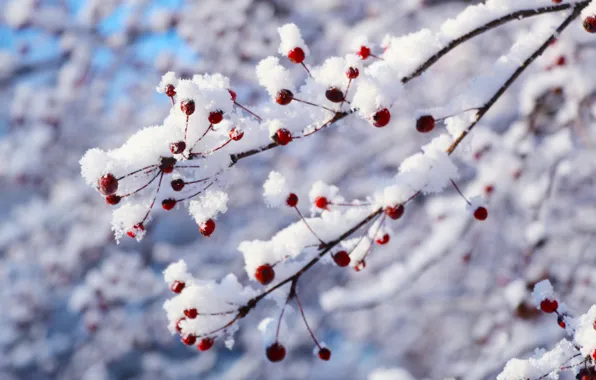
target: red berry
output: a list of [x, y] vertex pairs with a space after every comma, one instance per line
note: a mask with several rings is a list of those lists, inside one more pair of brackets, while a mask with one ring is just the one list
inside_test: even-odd
[[474, 212], [474, 217], [478, 220], [483, 221], [487, 219], [488, 213], [487, 209], [485, 207], [481, 206], [480, 205]]
[[329, 202], [327, 198], [320, 196], [322, 197], [317, 197], [314, 202], [316, 207], [318, 208], [327, 210]]
[[121, 199], [121, 197], [115, 194], [111, 194], [111, 195], [106, 196], [105, 200], [107, 201], [105, 202], [111, 205], [115, 205], [119, 203]]
[[214, 340], [211, 338], [205, 338], [201, 340], [197, 346], [198, 350], [203, 352], [208, 350], [211, 349], [214, 344]]
[[257, 268], [255, 273], [255, 277], [258, 282], [263, 285], [267, 285], [269, 284], [274, 280], [275, 276], [275, 272], [272, 266], [268, 264], [263, 264]]
[[174, 142], [170, 144], [170, 151], [174, 154], [181, 154], [186, 148], [186, 143], [183, 141], [177, 141], [179, 142]]
[[346, 76], [350, 79], [356, 79], [359, 75], [359, 71], [357, 68], [351, 67], [346, 71]]
[[186, 345], [194, 345], [196, 342], [196, 336], [192, 334], [188, 334], [190, 335], [187, 335], [182, 338], [182, 342]]
[[385, 126], [390, 122], [391, 116], [390, 111], [386, 108], [385, 108], [376, 112], [373, 116], [373, 125], [376, 127], [380, 128]]
[[299, 200], [298, 196], [294, 193], [290, 193], [287, 198], [286, 200], [286, 204], [290, 207], [296, 207], [296, 204], [297, 206]]
[[237, 128], [233, 128], [229, 133], [229, 138], [235, 141], [238, 141], [242, 139], [244, 135], [244, 132], [241, 130]]
[[230, 89], [228, 89], [229, 95], [230, 93], [231, 99], [234, 103], [235, 102], [237, 98], [237, 94], [234, 90]]
[[171, 181], [171, 186], [174, 191], [180, 191], [184, 188], [185, 184], [184, 180], [180, 178]]
[[284, 146], [291, 142], [293, 138], [291, 132], [284, 128], [281, 128], [274, 134], [272, 138], [276, 144]]
[[174, 97], [176, 94], [175, 88], [172, 84], [168, 84], [166, 87], [165, 92], [168, 97]]
[[377, 238], [376, 241], [376, 243], [380, 245], [384, 245], [388, 243], [390, 239], [390, 238], [389, 234], [384, 234], [381, 238]]
[[181, 107], [181, 111], [188, 116], [192, 115], [194, 113], [195, 109], [195, 102], [192, 100], [184, 100], [186, 101], [182, 101], [180, 107]]
[[417, 119], [416, 125], [416, 129], [420, 132], [423, 133], [427, 133], [433, 130], [435, 126], [435, 120], [433, 116], [429, 115], [423, 115]]
[[277, 342], [276, 342], [266, 348], [266, 355], [268, 359], [272, 362], [277, 362], [281, 361], [285, 358], [286, 352], [285, 347], [279, 343]]
[[186, 319], [184, 318], [182, 318], [178, 320], [175, 327], [176, 327], [176, 331], [179, 333], [183, 332], [182, 331], [182, 329], [180, 323]]
[[185, 287], [185, 283], [180, 281], [174, 281], [171, 286], [170, 288], [172, 292], [179, 294]]
[[208, 117], [209, 122], [214, 125], [220, 123], [223, 119], [223, 112], [218, 110], [218, 111], [211, 112]]
[[170, 157], [162, 157], [161, 156], [159, 169], [163, 171], [164, 173], [168, 174], [174, 171], [174, 166], [177, 162], [176, 158]]
[[201, 223], [199, 227], [200, 233], [204, 236], [209, 237], [214, 231], [216, 226], [215, 222], [211, 219], [209, 219], [203, 223]]
[[195, 319], [198, 315], [198, 312], [196, 308], [192, 308], [190, 309], [186, 309], [184, 310], [184, 314], [187, 318], [191, 319]]
[[400, 219], [403, 215], [406, 208], [402, 205], [400, 204], [394, 207], [387, 207], [385, 210], [386, 215], [390, 218], [394, 220]]
[[346, 267], [350, 264], [351, 260], [350, 257], [346, 251], [339, 251], [333, 255], [333, 259], [338, 266], [341, 267]]
[[595, 361], [596, 359], [596, 351], [595, 349], [593, 353], [592, 354], [593, 359], [594, 358]]
[[590, 33], [596, 33], [596, 16], [589, 16], [585, 18], [583, 22], [583, 26], [586, 31]]
[[566, 324], [562, 315], [559, 315], [557, 319], [557, 322], [560, 327], [564, 329], [566, 328]]
[[345, 100], [344, 95], [342, 91], [336, 87], [332, 87], [328, 89], [327, 88], [325, 95], [328, 100], [335, 103], [339, 103], [344, 101]]
[[371, 54], [371, 49], [365, 46], [361, 46], [359, 51], [357, 53], [361, 58], [363, 60], [367, 59]]
[[558, 302], [555, 300], [544, 299], [540, 304], [540, 308], [543, 312], [547, 313], [551, 313], [555, 312], [558, 308]]
[[287, 105], [292, 101], [294, 97], [293, 93], [289, 90], [285, 89], [281, 89], [277, 94], [275, 99], [278, 104], [283, 105]]
[[318, 353], [319, 358], [322, 360], [326, 361], [330, 360], [331, 355], [331, 351], [327, 348], [321, 348]]
[[162, 208], [167, 211], [168, 211], [174, 208], [176, 204], [176, 200], [174, 199], [169, 198], [162, 201]]
[[595, 322], [594, 320], [593, 325], [594, 330], [596, 330], [596, 320]]
[[359, 272], [366, 268], [366, 262], [367, 261], [363, 260], [359, 262], [358, 262], [354, 269], [357, 272]]
[[110, 173], [104, 175], [98, 179], [98, 189], [101, 194], [105, 195], [109, 195], [113, 194], [117, 191], [118, 187], [118, 181], [114, 175]]
[[135, 238], [138, 232], [140, 231], [144, 231], [145, 229], [143, 224], [142, 223], [138, 223], [133, 226], [132, 229], [127, 232], [127, 235], [132, 238]]
[[556, 64], [556, 65], [560, 66], [564, 66], [566, 63], [566, 58], [565, 56], [561, 56], [557, 59]]
[[298, 47], [297, 47], [288, 52], [288, 57], [291, 62], [297, 64], [299, 64], [303, 62], [305, 58], [305, 54], [302, 48]]
[[552, 0], [553, 3], [558, 4], [562, 2], [562, 0]]
[[486, 194], [490, 195], [494, 190], [494, 186], [492, 185], [487, 185], [486, 187], [485, 185], [485, 190]]

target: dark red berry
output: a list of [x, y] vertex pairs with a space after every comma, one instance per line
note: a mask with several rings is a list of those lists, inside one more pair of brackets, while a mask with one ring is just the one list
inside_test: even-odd
[[560, 327], [564, 329], [566, 328], [566, 324], [562, 315], [559, 315], [557, 318], [557, 322]]
[[234, 128], [230, 130], [229, 134], [229, 138], [235, 141], [238, 141], [242, 139], [244, 135], [244, 132], [241, 130], [237, 128]]
[[562, 0], [552, 0], [553, 3], [558, 4], [562, 2]]
[[291, 62], [297, 64], [299, 64], [303, 62], [305, 58], [305, 54], [302, 48], [298, 47], [295, 48], [288, 52], [288, 57]]
[[543, 312], [547, 313], [551, 313], [555, 312], [558, 308], [558, 302], [555, 300], [544, 299], [540, 304], [540, 308]]
[[357, 51], [357, 55], [361, 57], [362, 60], [364, 60], [368, 58], [371, 54], [371, 49], [365, 46], [361, 46], [358, 52]]
[[209, 237], [214, 231], [216, 226], [215, 222], [211, 219], [209, 219], [203, 223], [201, 223], [199, 227], [200, 233], [204, 236]]
[[332, 87], [328, 89], [327, 88], [325, 95], [328, 100], [335, 103], [339, 103], [344, 101], [344, 95], [342, 91], [336, 87]]
[[433, 130], [435, 126], [435, 120], [433, 116], [429, 115], [423, 115], [417, 119], [416, 125], [416, 129], [420, 132], [423, 133], [427, 133]]
[[118, 181], [114, 175], [110, 173], [104, 175], [98, 179], [98, 189], [100, 193], [107, 196], [115, 193], [118, 189]]
[[485, 191], [487, 195], [490, 195], [494, 190], [494, 186], [492, 185], [486, 185], [485, 187]]
[[171, 181], [171, 186], [174, 191], [180, 191], [184, 188], [185, 184], [184, 180], [180, 178]]
[[195, 319], [198, 315], [198, 312], [196, 308], [192, 308], [190, 309], [186, 309], [184, 310], [184, 314], [187, 318], [191, 319]]
[[359, 75], [359, 71], [357, 68], [351, 67], [346, 71], [346, 76], [350, 79], [356, 79]]
[[178, 320], [175, 327], [176, 327], [176, 331], [179, 333], [183, 332], [182, 331], [182, 329], [180, 323], [186, 319], [184, 318], [182, 318]]
[[285, 89], [281, 89], [277, 94], [275, 99], [278, 104], [283, 105], [287, 105], [292, 101], [294, 97], [293, 93], [289, 90]]
[[234, 90], [230, 89], [228, 89], [229, 95], [230, 93], [231, 99], [234, 103], [235, 102], [237, 98], [237, 94]]
[[481, 206], [480, 205], [474, 212], [474, 217], [478, 220], [483, 221], [487, 219], [488, 213], [487, 209], [485, 207]]
[[177, 141], [179, 142], [174, 142], [170, 144], [170, 151], [174, 154], [181, 154], [186, 148], [186, 143], [183, 141]]
[[586, 31], [590, 33], [596, 33], [596, 16], [589, 16], [585, 18], [583, 22], [583, 26]]
[[322, 360], [326, 361], [330, 360], [331, 355], [331, 351], [327, 348], [321, 348], [318, 353], [319, 358]]
[[176, 159], [172, 157], [161, 157], [160, 162], [159, 169], [163, 171], [164, 173], [168, 174], [173, 172], [175, 164], [178, 163]]
[[297, 206], [299, 200], [298, 196], [294, 193], [290, 193], [287, 198], [286, 200], [286, 204], [290, 207], [296, 207], [296, 204]]
[[360, 260], [362, 261], [358, 262], [354, 268], [355, 271], [358, 272], [359, 272], [366, 268], [366, 261], [364, 260]]
[[168, 84], [166, 87], [165, 92], [168, 97], [174, 97], [176, 94], [175, 88], [172, 84]]
[[594, 350], [594, 352], [592, 353], [592, 357], [595, 361], [596, 359], [596, 350]]
[[138, 223], [133, 226], [132, 229], [127, 232], [127, 235], [132, 238], [135, 238], [138, 232], [140, 231], [144, 231], [145, 229], [143, 224], [142, 223]]
[[162, 201], [162, 208], [167, 211], [168, 211], [174, 208], [176, 204], [176, 200], [174, 199], [169, 198]]
[[293, 138], [291, 132], [284, 128], [280, 128], [272, 137], [273, 139], [276, 144], [284, 146], [288, 144], [292, 141]]
[[216, 124], [220, 123], [223, 119], [223, 112], [221, 111], [214, 111], [209, 114], [208, 119], [210, 123], [215, 125]]
[[390, 111], [386, 108], [385, 108], [376, 112], [373, 116], [373, 125], [376, 127], [380, 128], [385, 126], [390, 122], [391, 116]]
[[388, 243], [390, 239], [390, 238], [389, 234], [385, 234], [381, 237], [376, 239], [376, 243], [380, 245], [384, 245]]
[[559, 57], [556, 62], [556, 65], [559, 66], [564, 66], [566, 63], [566, 57], [564, 56], [559, 56]]
[[346, 267], [350, 264], [351, 260], [350, 257], [346, 251], [339, 251], [333, 255], [333, 259], [336, 264], [340, 267]]
[[172, 292], [179, 294], [185, 287], [185, 283], [180, 281], [174, 281], [171, 286], [170, 288]]
[[111, 195], [106, 196], [105, 200], [107, 201], [105, 202], [111, 205], [115, 205], [117, 204], [121, 201], [121, 197], [115, 194], [111, 194]]
[[197, 346], [198, 350], [203, 352], [208, 350], [211, 349], [214, 344], [214, 340], [211, 338], [205, 338], [201, 340]]
[[275, 276], [275, 272], [272, 266], [268, 264], [263, 264], [257, 268], [255, 273], [255, 277], [258, 282], [263, 285], [267, 285], [269, 284], [274, 280]]
[[182, 338], [182, 342], [186, 345], [194, 345], [196, 342], [196, 336], [192, 334], [188, 334], [190, 335], [187, 335]]
[[192, 100], [186, 100], [181, 102], [181, 108], [182, 112], [188, 116], [192, 115], [194, 113], [195, 109], [195, 102]]
[[286, 352], [285, 347], [279, 343], [277, 342], [276, 342], [266, 348], [266, 355], [268, 359], [272, 362], [277, 362], [281, 361], [285, 358]]
[[320, 196], [322, 197], [317, 197], [314, 202], [316, 207], [318, 208], [327, 210], [329, 202], [327, 198]]
[[405, 209], [405, 207], [401, 204], [394, 207], [387, 207], [385, 210], [386, 215], [390, 218], [394, 220], [396, 220], [402, 217], [404, 213]]

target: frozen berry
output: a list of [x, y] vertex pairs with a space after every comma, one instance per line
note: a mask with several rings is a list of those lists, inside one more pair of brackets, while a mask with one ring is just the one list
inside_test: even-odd
[[172, 292], [179, 294], [185, 287], [185, 283], [180, 281], [174, 281], [171, 286], [170, 288]]
[[555, 300], [544, 299], [540, 304], [540, 308], [543, 312], [547, 313], [551, 313], [555, 312], [558, 308], [558, 302]]
[[269, 284], [274, 280], [275, 276], [275, 272], [272, 266], [268, 264], [263, 264], [257, 268], [255, 273], [255, 277], [258, 282], [263, 285], [267, 285]]
[[174, 208], [176, 204], [176, 200], [174, 199], [169, 198], [162, 201], [162, 208], [167, 211], [168, 211]]
[[184, 188], [185, 184], [184, 180], [180, 178], [176, 179], [171, 181], [171, 186], [174, 191], [180, 191]]
[[284, 128], [280, 128], [282, 129], [277, 130], [275, 134], [272, 137], [274, 141], [276, 144], [284, 146], [291, 142], [293, 138], [291, 132]]
[[230, 93], [231, 99], [234, 103], [235, 102], [237, 98], [237, 94], [234, 90], [230, 89], [228, 89], [229, 95]]
[[111, 205], [115, 205], [117, 204], [121, 201], [121, 197], [115, 194], [111, 194], [111, 195], [106, 196], [105, 200], [107, 201], [105, 202]]
[[319, 358], [322, 360], [326, 361], [330, 360], [331, 355], [331, 351], [327, 348], [321, 348], [318, 353]]
[[288, 52], [288, 57], [291, 62], [297, 64], [299, 64], [303, 62], [305, 58], [305, 54], [302, 48], [298, 47], [295, 48]]
[[209, 114], [208, 119], [210, 123], [215, 125], [216, 124], [220, 123], [223, 119], [223, 112], [221, 111], [214, 111]]
[[371, 54], [371, 49], [365, 46], [361, 46], [358, 52], [357, 51], [357, 55], [361, 57], [362, 60], [364, 60], [368, 58]]
[[346, 76], [350, 79], [356, 79], [359, 75], [359, 71], [358, 69], [350, 66], [346, 72]]
[[138, 233], [145, 230], [144, 226], [142, 223], [138, 223], [133, 226], [132, 229], [127, 232], [127, 235], [132, 238], [135, 238]]
[[583, 22], [583, 26], [586, 31], [590, 33], [596, 33], [596, 16], [589, 16], [585, 18]]
[[564, 329], [566, 328], [566, 324], [562, 315], [559, 315], [557, 319], [557, 322], [560, 327]]
[[110, 173], [108, 173], [99, 178], [98, 183], [98, 189], [101, 194], [106, 195], [110, 195], [115, 193], [118, 189], [118, 181], [114, 175]]
[[296, 204], [297, 206], [299, 200], [298, 196], [294, 193], [290, 193], [287, 198], [286, 200], [286, 204], [290, 207], [296, 207]]
[[198, 312], [196, 308], [192, 308], [190, 309], [186, 309], [184, 310], [184, 314], [187, 318], [191, 319], [195, 319], [198, 315]]
[[195, 109], [195, 102], [192, 100], [184, 100], [186, 101], [182, 101], [180, 107], [181, 107], [181, 111], [188, 116], [192, 115], [194, 113]]
[[244, 135], [244, 132], [241, 130], [237, 128], [234, 128], [230, 130], [229, 134], [229, 138], [235, 141], [238, 141], [242, 139]]
[[559, 66], [564, 66], [566, 63], [566, 57], [564, 56], [559, 56], [559, 57], [556, 62], [556, 65]]
[[185, 320], [185, 318], [182, 318], [178, 320], [175, 327], [177, 332], [180, 333], [182, 332], [182, 328], [180, 324], [181, 322]]
[[429, 115], [423, 115], [417, 119], [416, 125], [416, 129], [420, 132], [423, 133], [427, 133], [433, 130], [435, 126], [435, 120], [433, 116]]
[[197, 346], [198, 350], [201, 351], [207, 351], [212, 348], [212, 347], [214, 344], [214, 340], [211, 338], [205, 338], [201, 340]]
[[389, 234], [385, 234], [381, 237], [376, 239], [376, 243], [380, 245], [384, 245], [388, 243], [390, 239], [390, 238]]
[[478, 220], [483, 221], [487, 219], [488, 213], [487, 209], [485, 207], [481, 206], [479, 206], [474, 212], [474, 217]]
[[315, 206], [318, 208], [327, 210], [328, 208], [329, 201], [328, 200], [326, 197], [320, 196], [315, 199]]
[[405, 209], [406, 208], [402, 205], [400, 204], [394, 207], [387, 207], [385, 210], [386, 215], [390, 218], [394, 220], [401, 218], [404, 213]]
[[168, 84], [166, 87], [165, 92], [168, 97], [174, 97], [176, 94], [175, 88], [172, 84]]
[[351, 260], [350, 257], [346, 251], [339, 251], [333, 255], [333, 259], [336, 264], [340, 267], [346, 267], [350, 264]]
[[385, 108], [376, 112], [373, 116], [373, 125], [376, 127], [380, 128], [385, 126], [390, 122], [391, 116], [390, 111], [386, 108]]
[[344, 101], [344, 95], [342, 91], [338, 88], [336, 87], [332, 87], [328, 89], [327, 88], [325, 95], [328, 100], [335, 103], [339, 103], [343, 101]]
[[172, 157], [161, 157], [160, 162], [159, 169], [163, 171], [164, 173], [168, 174], [173, 172], [175, 164], [178, 163], [176, 159]]
[[277, 94], [275, 99], [278, 104], [283, 105], [287, 105], [292, 101], [294, 97], [293, 93], [289, 90], [285, 89], [281, 89]]
[[359, 272], [366, 268], [366, 264], [367, 265], [365, 260], [362, 260], [358, 262], [354, 268], [355, 271], [358, 272]]
[[170, 144], [170, 151], [174, 154], [179, 154], [183, 153], [186, 148], [186, 143], [183, 141], [177, 141], [179, 142], [174, 142]]
[[279, 343], [275, 342], [266, 348], [266, 355], [268, 359], [272, 362], [277, 362], [281, 361], [285, 358], [286, 352], [285, 347]]
[[182, 342], [186, 345], [194, 345], [196, 342], [196, 336], [192, 334], [188, 334], [190, 335], [187, 335], [182, 338]]
[[214, 231], [216, 226], [215, 222], [211, 219], [208, 219], [208, 220], [200, 224], [199, 228], [200, 232], [203, 236], [209, 237]]

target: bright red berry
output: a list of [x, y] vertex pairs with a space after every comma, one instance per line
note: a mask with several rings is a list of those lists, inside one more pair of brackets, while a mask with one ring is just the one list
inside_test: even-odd
[[132, 229], [127, 232], [127, 235], [132, 238], [135, 238], [138, 232], [140, 231], [144, 231], [145, 229], [143, 224], [142, 223], [138, 223], [133, 226]]
[[593, 359], [594, 358], [595, 361], [596, 359], [596, 351], [595, 349], [593, 353], [592, 354]]
[[380, 245], [384, 245], [388, 243], [390, 239], [390, 238], [389, 234], [385, 234], [381, 237], [376, 239], [376, 243]]
[[235, 141], [238, 141], [242, 139], [244, 135], [244, 132], [241, 130], [237, 128], [234, 128], [230, 130], [229, 134], [229, 138]]
[[358, 69], [350, 66], [346, 72], [346, 76], [350, 79], [356, 79], [359, 75], [359, 71]]
[[291, 62], [297, 64], [299, 64], [303, 62], [305, 58], [305, 54], [302, 48], [298, 47], [295, 48], [288, 52], [288, 57]]
[[170, 151], [174, 154], [181, 154], [186, 148], [186, 143], [183, 141], [177, 141], [179, 142], [174, 142], [170, 144]]
[[180, 281], [174, 281], [171, 286], [170, 288], [172, 292], [179, 294], [185, 287], [185, 283]]
[[268, 359], [272, 362], [277, 362], [281, 361], [285, 358], [286, 352], [285, 347], [279, 343], [275, 342], [266, 348], [266, 355]]
[[385, 210], [386, 215], [390, 218], [394, 220], [400, 219], [403, 215], [406, 208], [402, 205], [400, 204], [394, 207], [387, 207]]
[[562, 315], [559, 315], [557, 319], [557, 322], [560, 327], [564, 329], [566, 328], [566, 324]]
[[583, 22], [583, 26], [586, 31], [590, 33], [596, 33], [596, 16], [589, 16], [585, 18]]
[[106, 196], [105, 201], [110, 205], [114, 205], [118, 204], [121, 200], [121, 197], [115, 194], [111, 194], [111, 195]]
[[169, 198], [162, 201], [162, 208], [167, 211], [168, 211], [174, 208], [176, 204], [176, 200], [174, 199]]
[[376, 127], [380, 128], [385, 126], [390, 122], [391, 116], [390, 111], [386, 108], [385, 108], [376, 112], [373, 116], [373, 125]]
[[176, 159], [172, 157], [161, 157], [160, 162], [159, 169], [163, 171], [164, 173], [168, 174], [173, 172], [175, 164], [178, 163]]
[[180, 323], [186, 319], [184, 318], [182, 318], [178, 320], [175, 327], [176, 327], [176, 331], [179, 333], [183, 332], [182, 331], [182, 329]]
[[344, 101], [345, 100], [343, 92], [338, 88], [336, 87], [332, 87], [328, 89], [327, 88], [325, 95], [328, 100], [335, 103], [339, 103]]
[[417, 119], [416, 125], [416, 129], [420, 132], [423, 133], [427, 133], [433, 130], [435, 126], [435, 120], [433, 116], [429, 115], [423, 115]]
[[487, 219], [488, 213], [487, 209], [485, 207], [481, 206], [479, 206], [474, 212], [474, 217], [478, 220], [483, 221]]
[[296, 207], [296, 204], [297, 206], [299, 200], [298, 196], [294, 193], [290, 193], [287, 198], [286, 200], [286, 204], [290, 207]]
[[257, 268], [255, 273], [255, 277], [258, 282], [263, 285], [267, 285], [269, 284], [274, 280], [275, 276], [275, 272], [272, 266], [268, 264], [263, 264]]
[[205, 338], [201, 340], [197, 346], [198, 350], [203, 352], [208, 350], [211, 349], [214, 344], [214, 340], [211, 338]]
[[172, 84], [168, 84], [166, 87], [165, 92], [168, 97], [174, 97], [176, 94], [175, 88]]
[[361, 260], [361, 261], [357, 263], [357, 264], [354, 268], [355, 271], [358, 272], [359, 272], [366, 268], [366, 262], [365, 260]]
[[330, 360], [331, 355], [331, 351], [327, 348], [321, 348], [318, 353], [319, 358], [322, 360], [326, 361]]
[[316, 207], [318, 208], [327, 210], [328, 208], [329, 201], [328, 200], [326, 197], [320, 196], [322, 197], [317, 197], [314, 202]]
[[203, 223], [201, 223], [199, 227], [200, 233], [204, 236], [209, 237], [214, 231], [216, 226], [215, 222], [211, 219], [209, 219]]
[[114, 175], [109, 172], [98, 179], [98, 189], [100, 193], [107, 196], [115, 193], [118, 189], [118, 181]]
[[371, 54], [371, 49], [365, 46], [361, 46], [358, 52], [357, 51], [357, 55], [361, 57], [362, 60], [364, 60], [368, 58]]
[[346, 267], [350, 264], [351, 260], [350, 257], [346, 251], [339, 251], [333, 255], [333, 259], [336, 264], [340, 267]]
[[186, 100], [181, 102], [181, 111], [188, 116], [192, 115], [194, 113], [195, 109], [195, 102], [192, 100]]
[[196, 308], [192, 308], [190, 309], [186, 309], [184, 310], [184, 314], [187, 318], [191, 319], [195, 319], [198, 315], [198, 312]]
[[540, 304], [540, 308], [543, 312], [547, 313], [551, 313], [555, 312], [558, 308], [558, 302], [555, 300], [544, 299]]
[[231, 99], [234, 103], [235, 102], [237, 98], [237, 94], [234, 90], [230, 89], [228, 89], [229, 95], [230, 93]]
[[187, 335], [182, 338], [182, 342], [186, 345], [194, 345], [196, 342], [196, 336], [192, 334], [188, 334], [190, 335]]
[[223, 112], [218, 110], [219, 111], [210, 112], [208, 119], [210, 123], [215, 125], [216, 124], [220, 123], [223, 119]]
[[281, 128], [274, 134], [272, 138], [276, 144], [284, 146], [288, 144], [292, 141], [293, 138], [291, 132], [284, 128]]
[[275, 99], [278, 104], [283, 105], [287, 105], [292, 101], [294, 97], [293, 93], [289, 90], [285, 89], [281, 89], [277, 94]]
[[176, 179], [171, 181], [171, 186], [174, 191], [180, 191], [184, 188], [185, 184], [184, 180], [180, 178]]

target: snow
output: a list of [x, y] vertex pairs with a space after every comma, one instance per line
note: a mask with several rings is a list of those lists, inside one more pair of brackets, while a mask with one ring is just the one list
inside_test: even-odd
[[287, 198], [290, 193], [288, 189], [287, 180], [283, 175], [275, 171], [269, 173], [267, 181], [263, 185], [264, 190], [263, 195], [265, 199], [265, 203], [270, 207], [278, 207], [285, 204]]
[[301, 48], [304, 52], [306, 57], [310, 56], [310, 52], [301, 35], [299, 28], [294, 24], [287, 24], [277, 29], [280, 36], [280, 43], [278, 52], [282, 55], [287, 56], [290, 51], [297, 47]]

